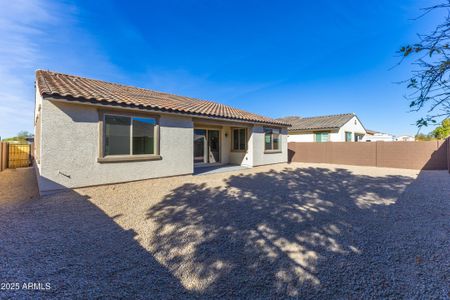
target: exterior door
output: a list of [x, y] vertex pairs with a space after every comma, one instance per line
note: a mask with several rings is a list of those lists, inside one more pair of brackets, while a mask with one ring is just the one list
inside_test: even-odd
[[194, 129], [194, 164], [212, 163], [216, 163], [220, 162], [220, 130]]
[[207, 161], [207, 141], [206, 137], [207, 135], [207, 131], [203, 129], [195, 129], [194, 132], [194, 163], [206, 163]]

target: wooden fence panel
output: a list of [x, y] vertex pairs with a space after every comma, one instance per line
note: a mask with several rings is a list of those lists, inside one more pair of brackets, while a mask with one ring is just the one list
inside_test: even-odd
[[4, 143], [0, 142], [0, 172], [3, 171], [2, 156], [2, 151], [3, 149], [2, 144]]
[[8, 159], [8, 168], [14, 168], [27, 167], [31, 165], [31, 148], [29, 144], [9, 144]]
[[445, 170], [450, 168], [450, 147], [448, 139], [445, 141], [427, 141], [405, 142], [360, 142], [356, 143], [342, 142], [310, 143], [306, 142], [288, 143], [290, 161], [297, 162], [341, 164], [398, 168], [436, 170]]
[[0, 168], [1, 170], [5, 170], [8, 166], [8, 143], [5, 143], [1, 142], [0, 145], [1, 149], [0, 164], [1, 165]]

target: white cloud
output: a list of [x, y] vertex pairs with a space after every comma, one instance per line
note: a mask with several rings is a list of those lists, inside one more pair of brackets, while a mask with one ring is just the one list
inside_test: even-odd
[[234, 81], [232, 82], [219, 83], [211, 80], [209, 74], [195, 75], [182, 68], [177, 70], [152, 70], [142, 74], [140, 80], [144, 86], [150, 89], [209, 100], [221, 102], [222, 103], [231, 104], [235, 101], [244, 101], [247, 96], [277, 85], [280, 81], [256, 82], [247, 82], [243, 83]]
[[[21, 130], [33, 131], [34, 97], [34, 71], [39, 68], [83, 75], [87, 72], [114, 74], [118, 71], [98, 49], [96, 40], [89, 33], [84, 31], [78, 22], [78, 8], [68, 3], [49, 0], [0, 0], [0, 136], [4, 138], [14, 135]], [[95, 65], [95, 70], [91, 70], [91, 65]]]
[[50, 5], [44, 1], [29, 1], [25, 0], [15, 1], [0, 0], [0, 7], [0, 125], [0, 136], [5, 137], [11, 136], [22, 130], [32, 131], [33, 113], [34, 101], [33, 97], [34, 93], [33, 88], [34, 66], [43, 58], [39, 50], [38, 41], [43, 34], [42, 26], [55, 24], [57, 20], [48, 13], [52, 11]]
[[[101, 48], [99, 37], [85, 29], [85, 17], [79, 7], [69, 3], [50, 0], [0, 0], [0, 136], [3, 138], [11, 136], [22, 130], [33, 131], [34, 97], [34, 71], [39, 68], [127, 83], [131, 83], [153, 89], [232, 104], [237, 100], [244, 100], [248, 95], [265, 89], [277, 83], [271, 82], [262, 82], [246, 83], [234, 82], [218, 83], [210, 78], [210, 74], [195, 75], [185, 70], [151, 70], [135, 75], [131, 78], [123, 76], [121, 70], [111, 63]], [[114, 25], [120, 30], [119, 35], [135, 44], [145, 44], [145, 38], [130, 23], [117, 17]], [[239, 106], [245, 109], [245, 104]]]

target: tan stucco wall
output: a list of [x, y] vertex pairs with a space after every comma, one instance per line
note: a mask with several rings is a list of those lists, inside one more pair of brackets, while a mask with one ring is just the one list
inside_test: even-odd
[[230, 127], [223, 127], [221, 131], [221, 150], [220, 148], [221, 154], [221, 163], [226, 164], [230, 163], [230, 159], [231, 139], [231, 131]]
[[446, 151], [448, 141], [427, 141], [405, 142], [381, 142], [363, 143], [329, 142], [325, 143], [289, 143], [289, 148], [292, 154], [291, 160], [295, 162], [341, 164], [371, 166], [394, 168], [441, 170], [447, 169], [448, 159]]
[[41, 143], [42, 139], [41, 135], [42, 129], [42, 101], [43, 101], [42, 97], [39, 92], [37, 86], [35, 89], [35, 102], [34, 123], [33, 121], [34, 127], [34, 135], [35, 139], [33, 152], [36, 166], [39, 171], [40, 169], [40, 155], [42, 152], [42, 147]]
[[281, 152], [277, 153], [265, 153], [264, 146], [264, 132], [263, 127], [259, 126], [255, 126], [252, 130], [252, 134], [250, 138], [249, 145], [249, 157], [248, 161], [250, 166], [256, 166], [270, 164], [278, 163], [287, 162], [288, 158], [287, 141], [287, 129], [283, 129], [280, 134], [281, 146]]
[[230, 152], [230, 158], [229, 162], [232, 164], [242, 165], [245, 166], [247, 165], [246, 160], [248, 160], [248, 151], [244, 152]]
[[76, 187], [138, 180], [150, 178], [188, 174], [193, 172], [193, 125], [192, 118], [167, 115], [161, 115], [160, 122], [160, 153], [163, 159], [152, 161], [104, 163], [97, 163], [99, 148], [99, 136], [98, 113], [95, 107], [84, 105], [49, 101], [45, 99], [42, 103], [42, 143], [40, 177], [39, 183], [41, 191], [45, 191], [67, 187], [71, 188]]
[[[194, 123], [191, 117], [165, 114], [160, 114], [160, 150], [161, 160], [128, 162], [101, 163], [97, 161], [99, 154], [99, 116], [97, 107], [84, 104], [47, 100], [42, 100], [38, 93], [35, 100], [41, 105], [41, 159], [37, 169], [39, 186], [42, 193], [58, 189], [123, 182], [153, 178], [189, 174], [193, 173], [193, 133]], [[281, 142], [281, 153], [264, 154], [264, 136], [263, 127], [248, 124], [248, 148], [246, 152], [231, 152], [231, 126], [223, 126], [221, 132], [221, 164], [231, 163], [250, 167], [260, 165], [287, 162], [287, 129], [283, 130], [280, 136]]]

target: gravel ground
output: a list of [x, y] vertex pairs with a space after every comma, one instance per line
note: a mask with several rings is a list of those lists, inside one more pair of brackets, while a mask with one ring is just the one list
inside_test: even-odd
[[[294, 163], [261, 167], [245, 170], [201, 176], [186, 176], [80, 189], [39, 198], [35, 196], [35, 183], [31, 169], [16, 170], [22, 173], [0, 173], [0, 283], [20, 282], [20, 290], [0, 290], [0, 296], [103, 298], [284, 298], [289, 297], [335, 299], [413, 299], [448, 299], [450, 284], [450, 175], [443, 171], [423, 171]], [[22, 283], [35, 282], [34, 290], [24, 290]]]
[[5, 205], [14, 204], [34, 198], [38, 195], [38, 191], [35, 174], [32, 167], [28, 168], [8, 169], [0, 172], [0, 205]]

